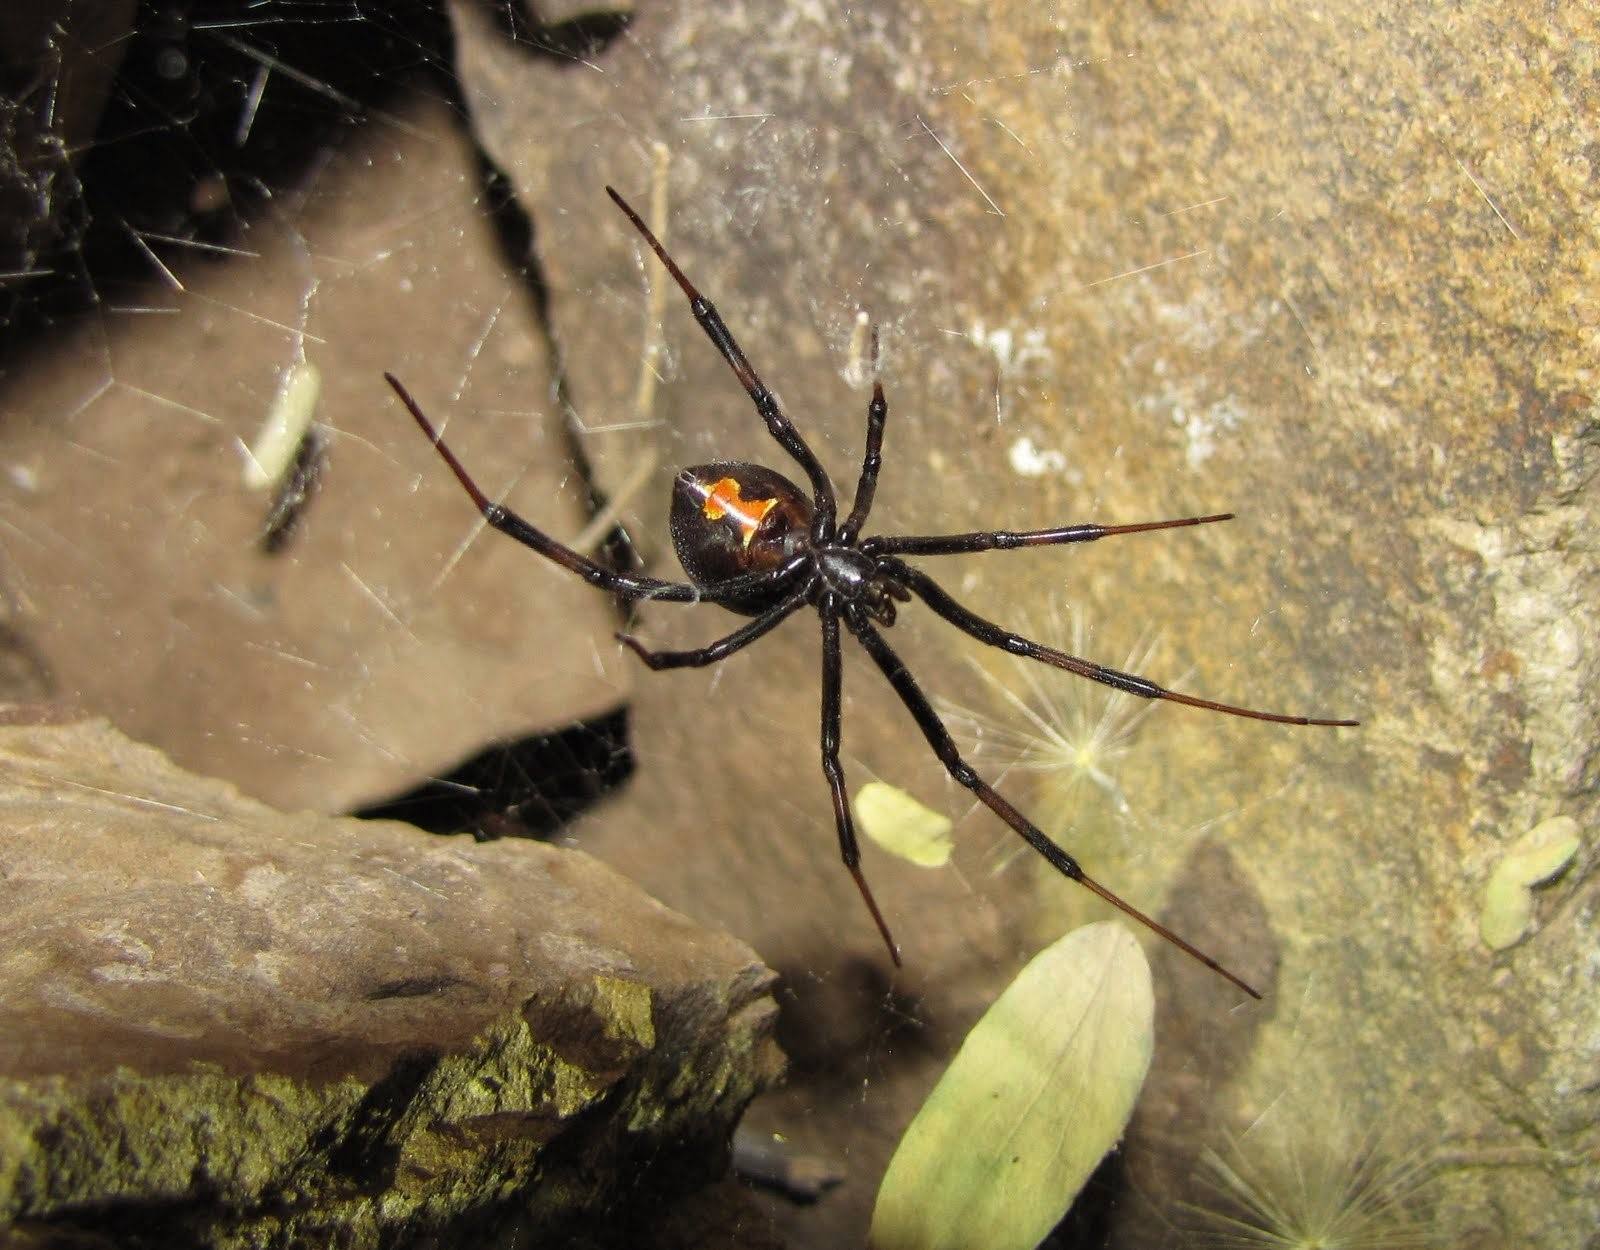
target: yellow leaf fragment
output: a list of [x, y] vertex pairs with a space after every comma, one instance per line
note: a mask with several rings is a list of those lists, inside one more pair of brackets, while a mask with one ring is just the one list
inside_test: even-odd
[[282, 478], [292, 463], [301, 442], [315, 417], [321, 386], [320, 371], [311, 363], [303, 361], [292, 366], [286, 373], [271, 407], [252, 445], [248, 450], [244, 472], [244, 484], [249, 490], [264, 490]]
[[904, 791], [881, 782], [865, 783], [856, 793], [853, 806], [860, 828], [876, 843], [897, 856], [923, 867], [940, 867], [949, 860], [952, 849], [952, 822], [946, 817], [925, 806]]
[[1577, 822], [1569, 816], [1559, 816], [1544, 821], [1514, 842], [1495, 867], [1486, 885], [1480, 921], [1480, 936], [1491, 950], [1503, 950], [1521, 940], [1531, 924], [1533, 912], [1533, 888], [1548, 881], [1564, 869], [1576, 854], [1581, 844]]
[[1119, 922], [1102, 922], [1074, 930], [1034, 958], [975, 1026], [901, 1140], [879, 1190], [868, 1242], [877, 1250], [1030, 1250], [1056, 1225], [1101, 1159], [1121, 1139], [1147, 1072], [1153, 1045], [1153, 996], [1149, 966], [1137, 942]]

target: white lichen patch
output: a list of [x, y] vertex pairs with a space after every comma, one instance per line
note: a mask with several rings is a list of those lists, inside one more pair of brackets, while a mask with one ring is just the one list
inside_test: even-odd
[[106, 920], [92, 930], [93, 936], [101, 943], [111, 947], [121, 962], [146, 967], [151, 963], [154, 952], [148, 943], [129, 932], [128, 921], [120, 920]]
[[1052, 362], [1053, 354], [1046, 341], [1045, 331], [1041, 328], [1029, 328], [1018, 331], [1005, 326], [989, 328], [981, 321], [975, 321], [966, 332], [968, 338], [993, 357], [997, 371], [1002, 379], [1009, 379], [1042, 370]]
[[1191, 468], [1199, 468], [1217, 452], [1226, 438], [1239, 428], [1243, 419], [1243, 412], [1226, 400], [1214, 402], [1200, 409], [1190, 409], [1179, 403], [1173, 403], [1169, 418], [1186, 434], [1186, 460]]
[[1258, 340], [1275, 314], [1272, 301], [1263, 301], [1245, 309], [1235, 308], [1225, 299], [1217, 288], [1204, 285], [1180, 302], [1160, 298], [1160, 284], [1147, 278], [1142, 290], [1151, 296], [1149, 307], [1154, 329], [1167, 339], [1192, 352], [1211, 352], [1224, 342], [1235, 348], [1252, 344]]
[[284, 873], [273, 863], [262, 863], [251, 866], [243, 875], [238, 892], [246, 902], [259, 907], [269, 907], [276, 902], [285, 886], [289, 883]]
[[1567, 867], [1581, 846], [1577, 822], [1569, 816], [1559, 816], [1544, 821], [1518, 839], [1498, 862], [1486, 885], [1480, 921], [1480, 934], [1485, 945], [1496, 951], [1507, 949], [1525, 936], [1532, 923], [1535, 887], [1547, 883]]
[[1533, 780], [1548, 794], [1560, 794], [1582, 770], [1600, 724], [1590, 694], [1600, 670], [1600, 651], [1585, 624], [1592, 618], [1594, 537], [1584, 511], [1578, 507], [1554, 506], [1490, 525], [1453, 515], [1422, 518], [1412, 524], [1418, 539], [1436, 550], [1445, 545], [1476, 557], [1481, 563], [1480, 582], [1492, 594], [1493, 617], [1459, 637], [1440, 630], [1429, 657], [1434, 683], [1452, 699], [1467, 702], [1484, 698], [1482, 683], [1462, 676], [1474, 673], [1486, 653], [1501, 649], [1514, 658], [1518, 697], [1526, 710], [1518, 730], [1530, 743]]
[[1029, 436], [1023, 435], [1014, 440], [1007, 452], [1011, 469], [1020, 476], [1034, 478], [1065, 472], [1068, 463], [1066, 455], [1061, 450], [1040, 448]]

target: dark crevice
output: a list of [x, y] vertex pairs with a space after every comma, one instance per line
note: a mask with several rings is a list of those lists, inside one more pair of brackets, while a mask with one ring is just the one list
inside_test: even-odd
[[460, 978], [447, 975], [402, 978], [381, 983], [365, 991], [362, 995], [363, 1000], [371, 1002], [434, 996], [459, 987], [471, 987], [471, 983]]
[[418, 1053], [400, 1058], [388, 1074], [372, 1085], [342, 1129], [327, 1158], [327, 1171], [334, 1176], [342, 1176], [375, 1194], [392, 1187], [398, 1149], [393, 1140], [395, 1124], [411, 1109], [422, 1086], [439, 1065], [439, 1056], [431, 1053]]
[[1059, 1223], [1039, 1246], [1039, 1250], [1097, 1250], [1110, 1244], [1117, 1208], [1132, 1197], [1125, 1155], [1120, 1149], [1113, 1149], [1096, 1167]]
[[[552, 316], [551, 288], [538, 251], [536, 224], [517, 196], [511, 180], [480, 147], [478, 154], [484, 190], [484, 206], [494, 227], [503, 258], [522, 281], [541, 332], [552, 379], [551, 396], [561, 415], [563, 448], [584, 490], [587, 515], [593, 517], [606, 507], [608, 499], [600, 488], [582, 436], [582, 422], [572, 395], [563, 346]], [[612, 526], [602, 541], [596, 557], [602, 565], [616, 572], [636, 572], [643, 566], [623, 525]], [[620, 598], [615, 601], [620, 618], [627, 619], [630, 605]]]
[[402, 820], [439, 834], [471, 832], [481, 840], [507, 836], [548, 837], [622, 784], [634, 771], [634, 758], [630, 746], [626, 708], [618, 708], [592, 720], [576, 723], [551, 733], [493, 745], [444, 776], [430, 779], [406, 793], [354, 812], [361, 818]]

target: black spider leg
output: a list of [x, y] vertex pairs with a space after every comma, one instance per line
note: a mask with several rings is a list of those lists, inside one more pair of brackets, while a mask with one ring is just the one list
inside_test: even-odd
[[392, 374], [384, 373], [387, 380], [479, 510], [486, 523], [584, 579], [588, 583], [622, 597], [634, 599], [655, 599], [677, 602], [719, 602], [726, 598], [738, 599], [755, 590], [764, 589], [791, 575], [802, 562], [801, 557], [773, 570], [728, 580], [709, 591], [687, 584], [614, 572], [555, 540], [501, 504], [489, 500], [437, 432], [410, 394]]
[[[823, 654], [821, 737], [822, 767], [830, 785], [842, 860], [852, 875], [896, 966], [902, 966], [901, 954], [861, 870], [859, 850], [839, 756], [841, 718], [841, 666], [838, 615], [832, 595], [824, 596], [818, 605], [822, 626]], [[652, 670], [710, 666], [762, 637], [807, 601], [818, 579], [813, 575], [790, 597], [732, 633], [701, 648], [681, 651], [651, 651], [629, 636], [619, 633], [616, 638], [631, 648]]]
[[1213, 701], [1169, 690], [1145, 678], [1095, 663], [1044, 645], [1004, 629], [960, 605], [931, 578], [892, 556], [880, 559], [879, 567], [890, 577], [903, 583], [939, 615], [972, 637], [1012, 654], [1038, 660], [1129, 694], [1168, 701], [1245, 718], [1295, 725], [1347, 727], [1359, 725], [1357, 720], [1319, 718], [1266, 712]]
[[852, 609], [847, 617], [849, 628], [885, 676], [918, 725], [933, 750], [954, 780], [969, 790], [1026, 841], [1057, 870], [1174, 945], [1251, 996], [1260, 1000], [1261, 994], [1221, 964], [1084, 873], [1077, 860], [1059, 846], [978, 775], [961, 757], [954, 741], [906, 666], [859, 609]]
[[[807, 603], [817, 579], [814, 573], [792, 593], [759, 616], [727, 635], [701, 647], [687, 650], [661, 651], [649, 649], [633, 636], [620, 632], [615, 635], [616, 639], [627, 646], [653, 671], [690, 667], [704, 667], [717, 663], [766, 635], [793, 612]], [[809, 562], [809, 556], [800, 556], [787, 567], [796, 567]]]
[[902, 966], [901, 954], [860, 868], [860, 854], [840, 760], [842, 668], [840, 646], [839, 613], [834, 595], [825, 594], [818, 603], [822, 629], [822, 675], [821, 742], [822, 766], [830, 787], [842, 860], [855, 882], [896, 966]]
[[1131, 524], [1107, 525], [1088, 523], [1031, 531], [984, 531], [961, 534], [926, 536], [874, 536], [860, 543], [862, 550], [870, 554], [940, 555], [1017, 549], [1025, 547], [1087, 542], [1110, 536], [1186, 527], [1232, 520], [1236, 514], [1224, 513]]
[[833, 487], [822, 465], [750, 364], [715, 308], [692, 284], [639, 216], [614, 188], [607, 186], [606, 191], [652, 249], [689, 300], [692, 314], [743, 385], [774, 439], [801, 465], [812, 485], [814, 496], [813, 538], [817, 541], [827, 541], [832, 535], [837, 508]]
[[852, 545], [868, 517], [874, 498], [881, 462], [881, 453], [887, 409], [881, 381], [877, 377], [879, 357], [879, 330], [874, 326], [871, 331], [871, 365], [874, 375], [873, 395], [869, 404], [866, 445], [852, 510], [838, 532], [836, 542], [846, 546]]

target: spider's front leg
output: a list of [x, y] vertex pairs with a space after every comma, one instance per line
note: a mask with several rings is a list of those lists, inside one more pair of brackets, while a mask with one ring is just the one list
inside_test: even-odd
[[837, 506], [833, 487], [820, 461], [747, 359], [714, 305], [693, 285], [639, 215], [612, 186], [605, 187], [608, 195], [633, 225], [670, 274], [688, 300], [692, 315], [745, 389], [772, 437], [801, 465], [811, 483], [815, 501], [814, 532], [819, 539], [832, 535]]
[[876, 377], [879, 359], [879, 330], [874, 326], [871, 332], [871, 364], [874, 375], [873, 394], [869, 405], [866, 443], [852, 511], [839, 530], [836, 541], [845, 546], [853, 545], [869, 515], [875, 493], [882, 460], [881, 452], [887, 413], [887, 406], [881, 381]]
[[873, 554], [931, 555], [962, 554], [1088, 542], [1108, 537], [1190, 527], [1234, 520], [1235, 513], [1222, 513], [1117, 525], [1086, 523], [1029, 531], [985, 531], [931, 536], [903, 535], [874, 536], [864, 541], [861, 546]]

